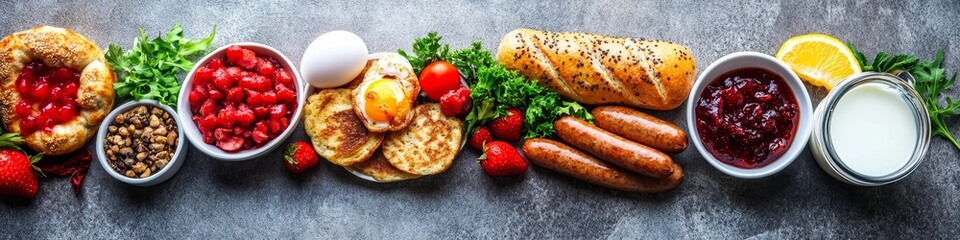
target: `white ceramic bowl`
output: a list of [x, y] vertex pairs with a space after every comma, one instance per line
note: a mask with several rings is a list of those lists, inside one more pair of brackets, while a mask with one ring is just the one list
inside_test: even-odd
[[[700, 154], [708, 163], [722, 172], [732, 176], [748, 179], [762, 178], [779, 172], [793, 162], [807, 144], [811, 133], [813, 115], [812, 110], [812, 103], [804, 85], [796, 74], [783, 62], [768, 55], [755, 52], [735, 52], [720, 58], [709, 65], [699, 76], [687, 101], [686, 112], [686, 119], [690, 135], [696, 148]], [[743, 68], [761, 68], [780, 75], [787, 84], [795, 97], [799, 108], [799, 124], [788, 150], [779, 158], [761, 168], [748, 169], [736, 167], [719, 161], [704, 147], [696, 127], [695, 114], [695, 109], [697, 102], [707, 85], [721, 75], [730, 71]]]
[[[178, 102], [178, 110], [185, 135], [196, 148], [207, 155], [213, 158], [228, 161], [239, 161], [252, 159], [263, 155], [275, 149], [285, 141], [299, 124], [304, 103], [306, 98], [305, 83], [293, 63], [284, 55], [272, 47], [257, 43], [243, 42], [225, 45], [213, 51], [196, 63], [194, 67], [187, 75], [182, 84]], [[259, 148], [230, 152], [223, 151], [216, 146], [205, 143], [197, 126], [193, 121], [193, 117], [188, 99], [188, 95], [193, 85], [193, 77], [196, 70], [215, 58], [224, 58], [226, 48], [236, 45], [251, 50], [259, 56], [271, 57], [277, 60], [284, 69], [294, 76], [296, 88], [298, 106], [294, 112], [289, 125], [282, 133]]]
[[[152, 100], [141, 100], [128, 102], [111, 111], [107, 117], [101, 124], [96, 137], [96, 153], [100, 164], [105, 171], [112, 177], [122, 182], [137, 186], [152, 186], [164, 182], [176, 174], [181, 167], [185, 159], [187, 146], [183, 136], [183, 125], [181, 120], [173, 109], [165, 105], [160, 104]], [[117, 116], [141, 105], [151, 106], [160, 108], [169, 113], [178, 127], [177, 129], [178, 137], [176, 150], [169, 163], [162, 169], [158, 172], [146, 178], [131, 178], [121, 174], [111, 168], [108, 162], [104, 148], [104, 143], [109, 126], [113, 123]]]

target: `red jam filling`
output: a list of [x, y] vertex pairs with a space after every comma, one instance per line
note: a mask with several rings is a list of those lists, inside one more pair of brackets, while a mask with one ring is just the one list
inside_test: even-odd
[[30, 62], [23, 68], [15, 83], [17, 91], [22, 98], [15, 108], [15, 114], [21, 120], [20, 127], [20, 133], [25, 136], [30, 135], [37, 131], [49, 131], [58, 125], [72, 120], [78, 115], [79, 109], [76, 99], [80, 81], [80, 73], [68, 68], [52, 68], [41, 62]]
[[262, 146], [282, 133], [291, 123], [291, 116], [298, 106], [293, 76], [274, 59], [269, 57], [257, 56], [253, 51], [236, 46], [226, 49], [226, 58], [215, 58], [194, 73], [194, 81], [188, 96], [193, 115], [192, 119], [203, 136], [203, 141], [208, 144], [214, 144], [224, 151], [231, 152], [256, 148]]
[[774, 161], [786, 152], [794, 137], [798, 120], [798, 107], [795, 97], [782, 77], [767, 70], [755, 68], [744, 68], [728, 72], [715, 79], [708, 85], [698, 101], [695, 109], [697, 129], [705, 148], [717, 159], [732, 166], [749, 169], [762, 167]]

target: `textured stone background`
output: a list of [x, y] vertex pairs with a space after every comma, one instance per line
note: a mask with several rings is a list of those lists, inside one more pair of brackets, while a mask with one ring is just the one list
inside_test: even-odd
[[[365, 182], [326, 162], [307, 176], [292, 177], [281, 166], [279, 150], [259, 160], [237, 163], [213, 161], [191, 147], [188, 158], [178, 175], [163, 184], [148, 188], [132, 187], [110, 178], [98, 164], [92, 166], [81, 195], [74, 195], [66, 178], [42, 179], [39, 196], [27, 205], [6, 201], [0, 204], [0, 238], [243, 238], [247, 237], [412, 238], [508, 237], [587, 238], [910, 238], [917, 236], [952, 238], [960, 234], [960, 158], [958, 152], [941, 139], [935, 139], [925, 162], [910, 177], [889, 186], [870, 188], [848, 186], [831, 178], [816, 165], [808, 151], [780, 174], [756, 181], [730, 178], [706, 164], [693, 149], [673, 156], [687, 171], [687, 179], [676, 191], [660, 194], [630, 194], [602, 189], [534, 166], [522, 179], [493, 180], [484, 176], [474, 161], [479, 153], [466, 149], [447, 173], [414, 181], [385, 185]], [[129, 48], [139, 26], [152, 34], [167, 30], [176, 22], [182, 22], [188, 36], [203, 37], [214, 24], [219, 27], [214, 47], [241, 41], [255, 41], [273, 46], [298, 63], [305, 47], [319, 34], [342, 28], [363, 37], [372, 52], [408, 49], [414, 38], [436, 30], [456, 49], [478, 39], [492, 49], [505, 32], [521, 27], [560, 31], [577, 31], [678, 41], [692, 49], [700, 70], [727, 52], [752, 51], [774, 54], [781, 43], [793, 35], [822, 31], [856, 44], [870, 56], [879, 50], [909, 53], [930, 59], [937, 48], [946, 48], [948, 70], [960, 71], [960, 53], [956, 52], [960, 31], [960, 1], [927, 2], [923, 1], [745, 1], [741, 2], [661, 1], [527, 1], [407, 1], [387, 3], [307, 1], [252, 3], [245, 1], [119, 1], [115, 2], [23, 1], [0, 0], [0, 33], [6, 34], [44, 24], [74, 29], [105, 48], [111, 41]], [[681, 110], [652, 113], [685, 127]], [[297, 130], [290, 141], [307, 139], [303, 130]], [[825, 92], [815, 89], [810, 93], [819, 99]]]

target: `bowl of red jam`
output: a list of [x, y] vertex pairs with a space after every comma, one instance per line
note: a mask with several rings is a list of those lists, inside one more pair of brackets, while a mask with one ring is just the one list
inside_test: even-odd
[[722, 57], [707, 67], [697, 79], [687, 103], [686, 116], [690, 134], [696, 148], [706, 161], [722, 172], [732, 176], [749, 179], [766, 177], [782, 170], [795, 160], [809, 140], [812, 126], [812, 104], [805, 87], [798, 76], [784, 63], [768, 55], [754, 52], [737, 52]]
[[229, 161], [238, 161], [256, 158], [273, 150], [292, 134], [301, 116], [302, 110], [301, 106], [305, 100], [305, 83], [299, 75], [297, 69], [289, 59], [274, 48], [259, 43], [234, 43], [215, 50], [199, 61], [187, 76], [182, 84], [177, 107], [183, 127], [184, 134], [190, 142], [202, 152], [214, 158]]

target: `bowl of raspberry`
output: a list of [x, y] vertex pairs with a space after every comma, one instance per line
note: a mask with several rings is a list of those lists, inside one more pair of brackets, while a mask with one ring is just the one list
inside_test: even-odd
[[259, 157], [271, 151], [281, 144], [293, 131], [302, 113], [301, 105], [305, 102], [305, 84], [292, 62], [285, 56], [275, 49], [262, 44], [245, 42], [226, 45], [210, 53], [195, 65], [182, 84], [178, 102], [178, 110], [184, 133], [193, 145], [206, 154], [214, 158], [227, 161], [240, 161]]

